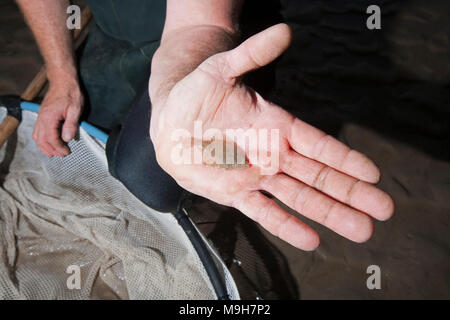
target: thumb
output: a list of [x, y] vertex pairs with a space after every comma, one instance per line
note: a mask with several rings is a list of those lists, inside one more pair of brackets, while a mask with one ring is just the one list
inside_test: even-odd
[[224, 53], [224, 56], [227, 67], [224, 76], [232, 78], [238, 77], [250, 71], [257, 69], [270, 63], [280, 56], [289, 46], [292, 40], [292, 32], [290, 28], [287, 24], [277, 24], [251, 37], [234, 49]]
[[62, 139], [66, 142], [68, 142], [75, 138], [78, 128], [78, 121], [80, 116], [81, 110], [81, 108], [73, 107], [69, 107], [67, 112], [66, 115], [62, 129]]

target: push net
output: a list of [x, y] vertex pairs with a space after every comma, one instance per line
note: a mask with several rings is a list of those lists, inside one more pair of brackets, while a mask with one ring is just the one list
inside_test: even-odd
[[[18, 130], [8, 141], [0, 151], [0, 299], [217, 299], [215, 291], [199, 258], [186, 235], [171, 214], [160, 213], [146, 206], [135, 197], [118, 181], [109, 175], [103, 144], [81, 129], [79, 137], [69, 144], [72, 153], [68, 156], [48, 158], [41, 154], [31, 137], [36, 116], [34, 112], [23, 111], [23, 118]], [[208, 246], [220, 271], [224, 276], [230, 298], [238, 299], [239, 295], [232, 277], [224, 264], [209, 244]], [[6, 108], [0, 108], [0, 122], [6, 115]], [[80, 283], [75, 277], [79, 276]]]

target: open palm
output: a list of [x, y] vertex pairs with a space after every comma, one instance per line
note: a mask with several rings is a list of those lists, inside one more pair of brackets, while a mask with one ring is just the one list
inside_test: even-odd
[[[300, 214], [322, 224], [343, 236], [357, 242], [364, 242], [372, 236], [373, 228], [371, 217], [384, 221], [392, 215], [394, 206], [390, 197], [372, 184], [379, 182], [379, 169], [365, 156], [304, 122], [266, 100], [238, 80], [242, 75], [269, 63], [282, 54], [290, 44], [291, 34], [288, 26], [281, 24], [270, 28], [252, 37], [233, 50], [217, 54], [207, 59], [195, 70], [175, 85], [162, 106], [152, 116], [151, 133], [159, 164], [185, 189], [224, 205], [235, 207], [272, 233], [296, 247], [306, 250], [315, 249], [319, 244], [319, 237], [315, 231], [294, 216], [281, 209], [276, 202], [260, 192], [266, 191]], [[229, 146], [229, 129], [247, 132], [267, 133], [268, 140], [266, 144], [245, 144], [246, 140], [234, 141], [238, 149], [245, 153], [246, 162], [238, 166], [222, 166], [203, 158], [201, 162], [176, 162], [173, 157], [176, 148], [193, 156], [197, 147], [205, 154], [217, 155], [217, 147], [213, 153], [205, 153], [205, 147], [215, 146], [220, 139], [217, 134], [221, 133]], [[196, 138], [195, 125], [200, 124], [203, 132], [213, 132], [212, 138], [200, 137], [201, 142]], [[174, 133], [181, 130], [191, 133], [192, 138], [174, 142]], [[261, 160], [260, 154], [269, 155], [269, 162]]]

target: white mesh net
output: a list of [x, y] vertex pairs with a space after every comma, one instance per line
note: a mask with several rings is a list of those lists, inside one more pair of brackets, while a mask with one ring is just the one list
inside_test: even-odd
[[[109, 175], [103, 145], [81, 129], [79, 140], [70, 142], [71, 155], [64, 158], [55, 157], [50, 159], [41, 154], [31, 138], [36, 113], [24, 111], [22, 123], [17, 131], [0, 151], [0, 299], [216, 299], [215, 293], [204, 268], [187, 237], [172, 215], [157, 212], [147, 207], [126, 190], [124, 186]], [[224, 276], [232, 300], [239, 298], [236, 287], [227, 269], [217, 256], [213, 253]], [[80, 270], [81, 285], [79, 289], [73, 286], [77, 274], [76, 270]], [[0, 107], [0, 121], [6, 116], [6, 110]]]

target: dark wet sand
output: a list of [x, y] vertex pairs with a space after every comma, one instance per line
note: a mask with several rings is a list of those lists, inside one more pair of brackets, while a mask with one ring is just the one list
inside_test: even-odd
[[[450, 119], [449, 2], [445, 0], [416, 1], [334, 1], [285, 0], [266, 6], [259, 2], [257, 14], [246, 14], [248, 34], [276, 21], [284, 21], [290, 24], [294, 32], [293, 45], [278, 63], [246, 79], [267, 97], [303, 119], [340, 138], [354, 148], [368, 154], [380, 167], [383, 175], [380, 187], [392, 195], [396, 203], [396, 214], [387, 223], [376, 222], [374, 237], [366, 244], [355, 244], [309, 221], [320, 232], [322, 243], [317, 251], [310, 253], [300, 251], [263, 232], [234, 211], [203, 200], [197, 202], [193, 215], [202, 230], [209, 235], [234, 273], [238, 282], [256, 284], [257, 290], [249, 284], [241, 289], [247, 297], [256, 296], [255, 290], [262, 298], [343, 299], [381, 299], [450, 298]], [[41, 60], [32, 38], [12, 0], [0, 0], [0, 94], [19, 94], [39, 69]], [[382, 30], [370, 31], [365, 28], [365, 10], [369, 4], [379, 4], [382, 12]], [[366, 285], [366, 267], [379, 264], [382, 274], [382, 290], [367, 290]], [[244, 244], [236, 249], [236, 243]]]

